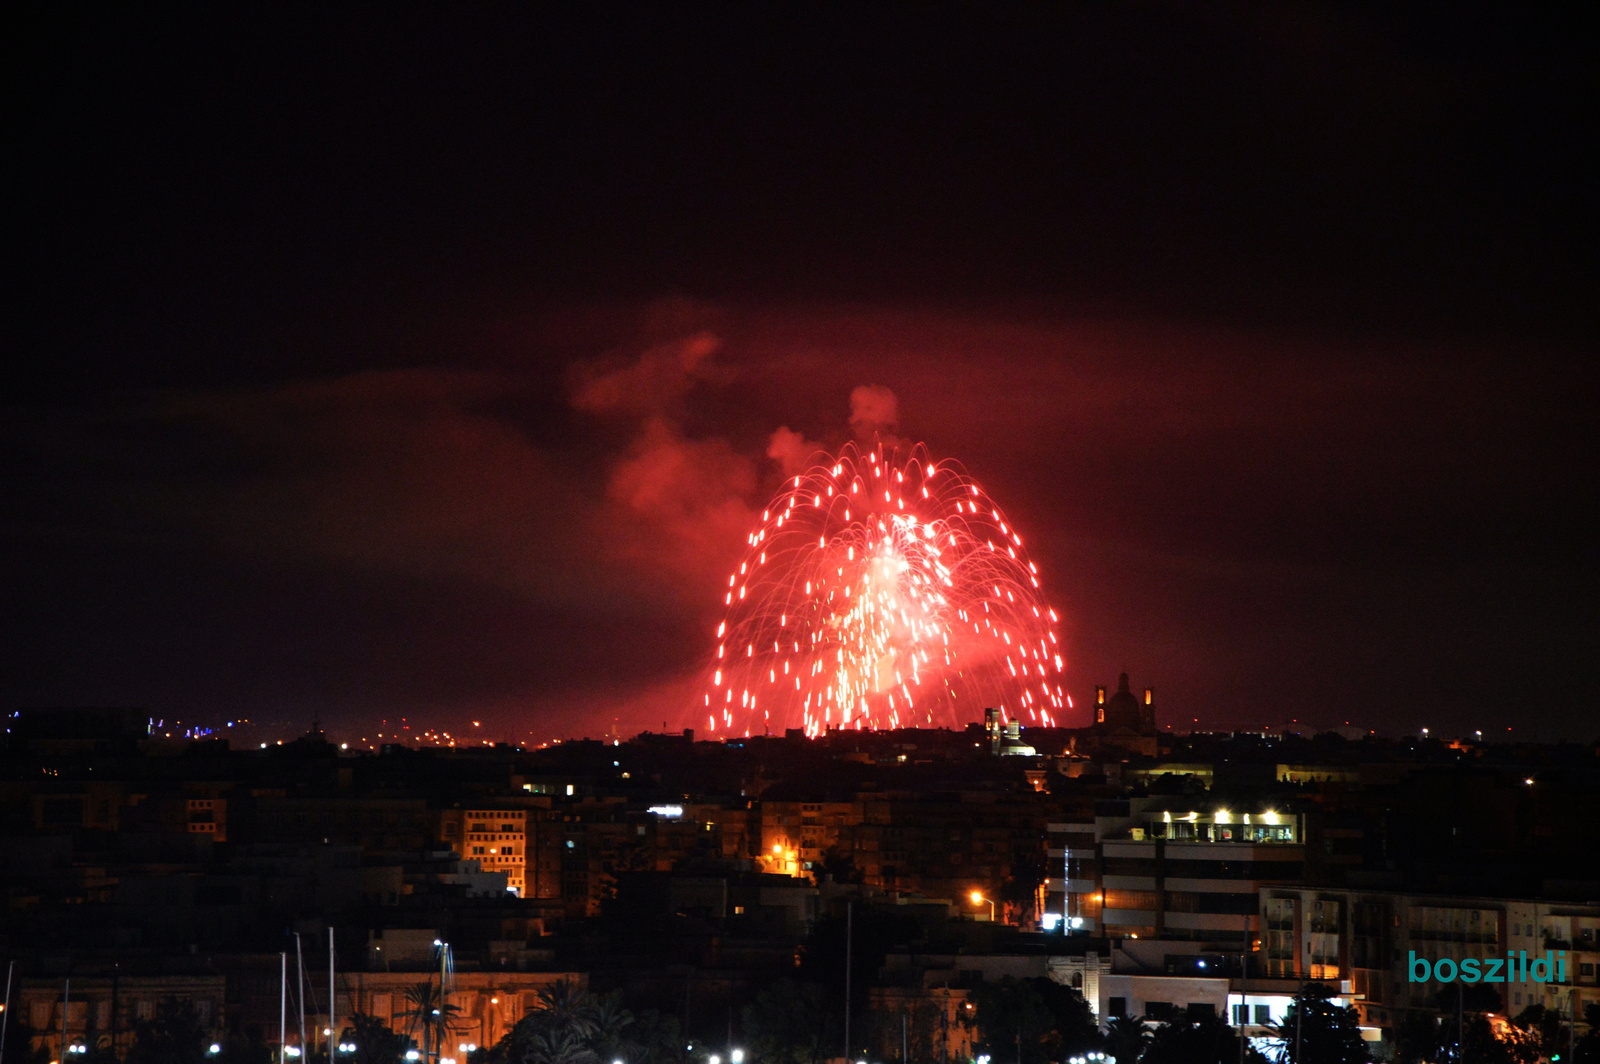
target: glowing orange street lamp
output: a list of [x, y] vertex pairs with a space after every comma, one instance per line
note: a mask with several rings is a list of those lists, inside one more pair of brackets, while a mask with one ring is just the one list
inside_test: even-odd
[[995, 921], [995, 903], [991, 900], [986, 898], [979, 891], [973, 891], [969, 896], [972, 903], [975, 905], [986, 903], [989, 905], [991, 922]]

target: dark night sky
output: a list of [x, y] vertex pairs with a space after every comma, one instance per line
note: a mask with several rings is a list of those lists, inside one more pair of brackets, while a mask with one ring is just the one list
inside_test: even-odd
[[[1064, 624], [1076, 699], [1122, 670], [1157, 688], [1164, 719], [1209, 727], [1299, 720], [1591, 738], [1600, 728], [1594, 521], [1597, 74], [1594, 33], [1547, 12], [1517, 7], [1121, 4], [1083, 7], [548, 6], [540, 14], [375, 7], [338, 16], [6, 8], [12, 282], [4, 336], [4, 705], [133, 704], [188, 718], [353, 723], [383, 714], [539, 737], [690, 721], [674, 708], [709, 649], [723, 572], [777, 475], [764, 449], [779, 425], [835, 445], [847, 438], [852, 388], [876, 383], [898, 396], [901, 432], [967, 464], [1025, 532]], [[715, 350], [687, 371], [683, 351]]]

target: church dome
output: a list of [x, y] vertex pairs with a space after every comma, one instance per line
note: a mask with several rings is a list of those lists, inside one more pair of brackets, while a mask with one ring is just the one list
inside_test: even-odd
[[1137, 697], [1130, 690], [1128, 674], [1122, 673], [1119, 678], [1118, 690], [1108, 698], [1106, 714], [1108, 722], [1114, 717], [1137, 719], [1139, 703]]
[[1153, 710], [1148, 689], [1143, 703], [1131, 690], [1128, 674], [1122, 673], [1115, 693], [1106, 699], [1103, 688], [1098, 689], [1099, 704], [1098, 725], [1102, 730], [1131, 731], [1142, 734], [1154, 732]]

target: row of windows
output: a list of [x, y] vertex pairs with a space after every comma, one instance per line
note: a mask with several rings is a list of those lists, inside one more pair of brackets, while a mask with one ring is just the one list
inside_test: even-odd
[[1255, 894], [1230, 894], [1172, 891], [1166, 895], [1166, 908], [1168, 912], [1210, 914], [1255, 915], [1257, 907], [1257, 900]]
[[[1152, 1020], [1163, 1021], [1175, 1018], [1181, 1012], [1187, 1014], [1190, 1018], [1199, 1019], [1215, 1015], [1215, 1007], [1210, 1003], [1203, 1002], [1189, 1003], [1184, 1009], [1166, 1001], [1145, 1001], [1143, 1016]], [[1108, 1015], [1112, 1017], [1125, 1017], [1129, 1015], [1127, 997], [1113, 996], [1108, 999]]]
[[1247, 861], [1233, 861], [1115, 857], [1103, 858], [1103, 869], [1105, 875], [1154, 877], [1163, 875], [1172, 878], [1261, 880], [1292, 880], [1300, 878], [1302, 871], [1302, 862], [1257, 860]]
[[1178, 891], [1162, 892], [1130, 890], [1106, 890], [1104, 894], [1104, 906], [1109, 909], [1154, 911], [1161, 910], [1178, 913], [1219, 914], [1248, 916], [1256, 913], [1257, 900], [1254, 894], [1227, 894]]
[[1159, 910], [1161, 903], [1160, 892], [1127, 890], [1105, 890], [1104, 895], [1104, 907], [1111, 909], [1142, 910]]

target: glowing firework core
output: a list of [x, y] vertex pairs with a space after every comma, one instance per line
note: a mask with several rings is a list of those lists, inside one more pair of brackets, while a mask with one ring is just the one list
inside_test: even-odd
[[920, 443], [902, 466], [878, 447], [863, 453], [850, 444], [830, 463], [789, 479], [748, 539], [748, 552], [729, 580], [705, 707], [711, 729], [749, 732], [800, 726], [812, 736], [831, 724], [860, 727], [957, 726], [988, 706], [1047, 725], [1064, 703], [1058, 679], [1064, 665], [1055, 630], [1057, 615], [1041, 597], [1036, 567], [1026, 557], [1021, 538], [982, 491], [954, 462], [933, 463]]

